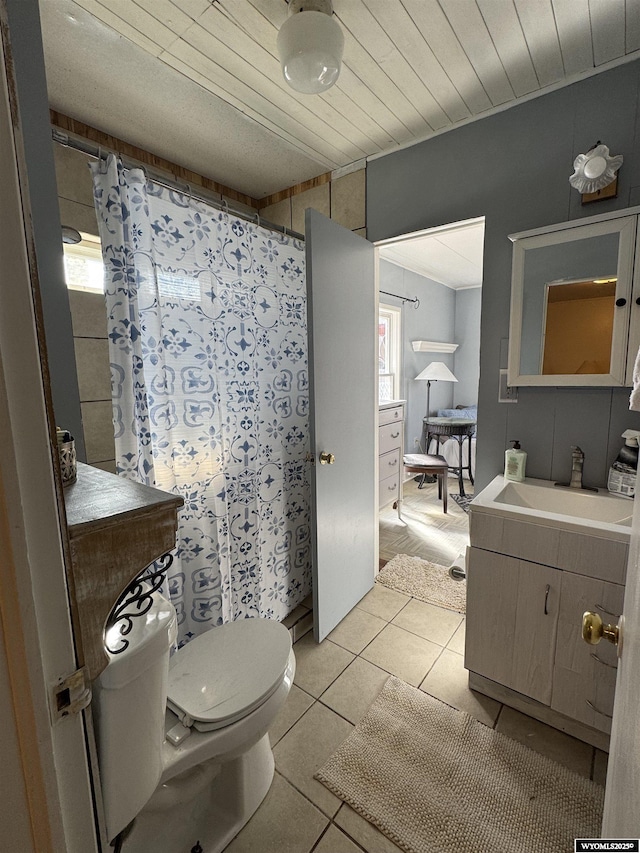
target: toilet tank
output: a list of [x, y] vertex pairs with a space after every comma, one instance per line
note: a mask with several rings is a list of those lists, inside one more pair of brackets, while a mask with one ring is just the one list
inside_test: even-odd
[[130, 632], [123, 636], [118, 628], [122, 621], [107, 633], [107, 646], [118, 650], [128, 641], [129, 646], [119, 653], [108, 652], [109, 664], [93, 684], [93, 714], [96, 731], [100, 777], [105, 814], [107, 834], [110, 841], [129, 824], [150, 798], [159, 782], [162, 771], [162, 752], [170, 650], [177, 635], [176, 613], [172, 604], [156, 592], [152, 605], [146, 614], [132, 618]]

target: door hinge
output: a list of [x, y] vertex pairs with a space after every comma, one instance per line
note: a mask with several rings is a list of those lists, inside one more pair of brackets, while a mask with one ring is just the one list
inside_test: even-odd
[[54, 723], [66, 717], [78, 713], [88, 707], [92, 698], [91, 688], [87, 678], [88, 674], [86, 668], [83, 667], [60, 679], [52, 686], [50, 697], [51, 715]]

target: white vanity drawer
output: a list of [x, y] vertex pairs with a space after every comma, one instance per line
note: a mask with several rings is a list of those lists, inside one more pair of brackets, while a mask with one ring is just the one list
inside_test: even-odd
[[380, 409], [379, 412], [379, 426], [383, 426], [391, 423], [403, 421], [404, 407], [400, 405], [392, 408]]
[[400, 475], [399, 472], [389, 477], [380, 480], [379, 485], [379, 507], [381, 508], [392, 501], [398, 500], [399, 492]]
[[405, 408], [404, 401], [391, 401], [383, 404], [378, 413], [378, 434], [379, 438], [378, 455], [379, 507], [381, 509], [392, 503], [396, 507], [399, 519], [401, 514], [403, 466], [402, 459], [404, 440], [404, 424]]
[[402, 442], [402, 422], [393, 422], [379, 428], [379, 454], [381, 455], [393, 450], [401, 448]]
[[401, 462], [400, 450], [399, 448], [379, 456], [379, 481], [395, 474], [400, 470]]

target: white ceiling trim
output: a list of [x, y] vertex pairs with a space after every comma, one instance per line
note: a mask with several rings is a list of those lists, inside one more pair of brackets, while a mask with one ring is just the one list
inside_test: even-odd
[[366, 157], [361, 159], [340, 168], [336, 169], [331, 172], [331, 179], [335, 180], [353, 172], [358, 171], [366, 167]]
[[416, 240], [421, 238], [442, 235], [448, 232], [467, 229], [484, 223], [485, 217], [481, 216], [429, 228], [377, 241], [373, 244], [379, 248]]

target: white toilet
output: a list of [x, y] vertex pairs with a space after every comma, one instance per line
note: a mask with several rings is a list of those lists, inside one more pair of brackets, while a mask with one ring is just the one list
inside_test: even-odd
[[128, 640], [129, 646], [119, 654], [109, 654], [109, 664], [94, 683], [93, 705], [107, 834], [110, 841], [125, 829], [118, 850], [140, 853], [216, 853], [224, 848], [251, 817], [269, 790], [274, 771], [274, 762], [267, 732], [289, 692], [295, 673], [295, 660], [288, 631], [282, 624], [266, 619], [243, 619], [208, 631], [168, 658], [177, 633], [175, 608], [156, 593], [152, 607], [145, 615], [133, 619], [131, 631], [124, 637], [115, 628], [106, 645], [116, 649]]

